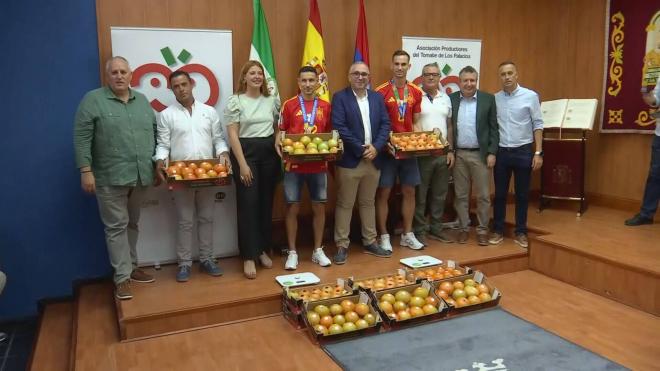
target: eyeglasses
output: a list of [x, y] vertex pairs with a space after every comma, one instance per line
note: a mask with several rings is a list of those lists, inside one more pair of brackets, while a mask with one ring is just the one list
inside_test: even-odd
[[438, 77], [441, 75], [438, 73], [424, 73], [423, 76], [426, 77]]
[[361, 72], [355, 71], [350, 73], [350, 75], [353, 77], [361, 77], [365, 78], [369, 76], [369, 73], [367, 72]]

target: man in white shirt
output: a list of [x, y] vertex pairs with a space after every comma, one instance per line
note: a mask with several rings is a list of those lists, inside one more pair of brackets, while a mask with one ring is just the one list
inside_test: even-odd
[[349, 234], [352, 215], [356, 198], [362, 226], [362, 241], [365, 253], [384, 258], [391, 257], [391, 251], [384, 250], [376, 243], [375, 196], [378, 185], [383, 158], [386, 154], [382, 151], [388, 140], [390, 128], [390, 121], [382, 96], [368, 89], [370, 70], [364, 62], [354, 62], [349, 69], [348, 76], [350, 86], [335, 93], [332, 100], [332, 127], [338, 131], [344, 147], [344, 153], [336, 163], [337, 198], [335, 210], [335, 226], [334, 237], [337, 248], [337, 252], [333, 259], [336, 264], [344, 264], [347, 260], [349, 244]]
[[[156, 153], [154, 157], [160, 179], [164, 181], [165, 162], [168, 158], [174, 161], [196, 160], [213, 158], [215, 152], [221, 163], [229, 164], [228, 148], [218, 114], [214, 108], [194, 99], [192, 92], [194, 83], [187, 72], [178, 70], [172, 73], [169, 78], [171, 88], [178, 101], [160, 113], [158, 120]], [[214, 262], [212, 241], [213, 225], [214, 195], [215, 190], [211, 187], [174, 190], [173, 196], [178, 218], [178, 230], [176, 243], [179, 268], [175, 279], [181, 283], [189, 280], [192, 263], [191, 245], [192, 241], [193, 215], [197, 216], [200, 269], [213, 276], [222, 276], [222, 269]]]
[[[450, 170], [453, 166], [454, 160], [454, 154], [452, 150], [453, 135], [451, 122], [452, 110], [451, 99], [442, 90], [439, 83], [440, 71], [438, 64], [434, 62], [424, 66], [422, 70], [422, 89], [424, 93], [422, 98], [419, 124], [424, 132], [439, 129], [441, 134], [449, 143], [449, 151], [446, 156], [430, 157], [419, 157], [418, 163], [421, 181], [416, 190], [416, 202], [413, 226], [415, 234], [420, 242], [426, 244], [426, 237], [448, 243], [454, 242], [442, 229], [442, 220], [449, 181]], [[427, 196], [430, 190], [431, 201], [429, 206], [430, 216], [430, 224], [427, 218], [426, 214], [427, 204]]]

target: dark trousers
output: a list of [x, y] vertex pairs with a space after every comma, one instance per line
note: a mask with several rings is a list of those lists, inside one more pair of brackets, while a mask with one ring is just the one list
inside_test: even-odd
[[506, 202], [511, 176], [514, 175], [515, 205], [515, 217], [516, 223], [515, 234], [527, 234], [527, 215], [529, 199], [529, 191], [531, 179], [533, 152], [531, 143], [523, 146], [511, 148], [500, 147], [498, 151], [494, 172], [495, 194], [493, 217], [493, 231], [497, 233], [503, 233], [506, 214]]
[[651, 163], [646, 183], [642, 204], [640, 211], [641, 216], [649, 219], [653, 219], [657, 209], [660, 198], [660, 136], [656, 135], [652, 143]]
[[271, 248], [272, 228], [272, 212], [274, 191], [281, 174], [281, 167], [279, 158], [274, 148], [274, 138], [271, 136], [266, 138], [240, 138], [241, 145], [245, 159], [252, 172], [253, 178], [252, 185], [248, 187], [241, 182], [240, 175], [240, 167], [233, 153], [231, 153], [232, 170], [237, 192], [238, 242], [241, 257], [245, 260], [255, 260], [262, 252]]

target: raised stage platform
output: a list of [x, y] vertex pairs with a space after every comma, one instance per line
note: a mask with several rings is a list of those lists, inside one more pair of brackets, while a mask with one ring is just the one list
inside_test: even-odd
[[[283, 257], [277, 255], [273, 260], [273, 269], [258, 268], [257, 280], [249, 280], [244, 277], [242, 261], [238, 258], [221, 259], [219, 263], [226, 273], [221, 277], [211, 277], [202, 273], [194, 266], [190, 281], [186, 283], [176, 283], [175, 276], [177, 267], [173, 265], [164, 266], [160, 271], [154, 271], [156, 284], [132, 284], [134, 299], [126, 301], [116, 301], [121, 340], [131, 340], [196, 328], [281, 313], [281, 288], [275, 280], [275, 276], [292, 273], [283, 269], [284, 263]], [[488, 276], [527, 269], [528, 252], [510, 241], [498, 246], [477, 246], [474, 235], [469, 244], [446, 244], [436, 241], [429, 241], [429, 246], [420, 252], [398, 247], [398, 237], [392, 241], [395, 247], [391, 258], [379, 258], [362, 253], [361, 246], [352, 245], [347, 263], [323, 268], [311, 262], [311, 247], [299, 248], [299, 264], [297, 272], [313, 272], [324, 282], [334, 282], [337, 278], [364, 277], [395, 272], [401, 265], [398, 259], [419, 255], [429, 255], [444, 259], [455, 260], [460, 264], [484, 271]], [[328, 255], [335, 253], [333, 248], [327, 248]]]
[[[535, 204], [528, 214], [528, 224], [535, 233], [531, 238], [531, 246], [529, 260], [529, 268], [551, 277], [656, 315], [660, 317], [660, 223], [635, 227], [625, 226], [623, 221], [633, 215], [628, 212], [595, 206], [591, 206], [581, 217], [576, 217], [574, 206], [567, 208], [559, 204], [557, 208], [546, 209], [538, 214]], [[510, 204], [507, 212], [509, 224], [514, 222], [513, 208]]]
[[[311, 249], [302, 247], [298, 272], [312, 271], [325, 282], [352, 275], [370, 276], [394, 271], [400, 267], [399, 258], [424, 254], [452, 260], [485, 272], [503, 294], [502, 307], [554, 333], [635, 370], [654, 370], [660, 361], [660, 344], [653, 341], [660, 329], [660, 224], [628, 228], [622, 224], [630, 213], [592, 206], [580, 218], [576, 218], [574, 206], [551, 208], [537, 214], [535, 205], [531, 205], [529, 215], [530, 249], [519, 248], [510, 237], [500, 246], [477, 247], [474, 234], [467, 245], [445, 244], [434, 241], [422, 253], [396, 247], [393, 258], [385, 259], [363, 254], [359, 246], [352, 246], [347, 264], [322, 268], [309, 262]], [[273, 277], [284, 273], [282, 257], [275, 257], [273, 269], [258, 269], [258, 279], [248, 280], [242, 275], [242, 262], [236, 258], [220, 260], [226, 275], [217, 279], [194, 271], [190, 281], [184, 284], [175, 282], [175, 266], [166, 266], [155, 272], [157, 282], [153, 284], [133, 284], [135, 299], [119, 302], [113, 299], [111, 283], [85, 285], [79, 291], [71, 313], [47, 316], [54, 308], [46, 307], [32, 365], [68, 365], [62, 368], [50, 367], [46, 369], [101, 370], [172, 370], [179, 369], [280, 370], [339, 369], [321, 349], [310, 341], [306, 333], [295, 330], [282, 316], [280, 310], [280, 289]], [[68, 358], [62, 361], [61, 352], [40, 343], [58, 336], [71, 336]], [[509, 227], [514, 218], [512, 205], [508, 210]], [[61, 325], [70, 320], [71, 328]], [[295, 349], [295, 355], [288, 355], [290, 349]], [[327, 251], [330, 256], [335, 250], [331, 247]]]

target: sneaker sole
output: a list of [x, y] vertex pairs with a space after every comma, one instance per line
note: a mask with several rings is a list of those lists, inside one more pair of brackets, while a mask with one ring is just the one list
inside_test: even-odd
[[189, 280], [189, 278], [185, 278], [187, 279], [176, 279], [176, 281], [181, 283], [188, 282]]
[[346, 260], [342, 261], [334, 261], [334, 264], [338, 265], [342, 265], [346, 263]]
[[323, 267], [327, 267], [331, 266], [332, 263], [331, 262], [326, 265], [322, 265], [318, 260], [314, 259], [312, 259], [312, 262], [319, 265], [319, 266]]
[[298, 268], [296, 267], [285, 267], [285, 270], [290, 271], [296, 270]]
[[126, 296], [122, 296], [115, 294], [115, 297], [119, 300], [129, 300], [133, 298], [133, 296], [132, 295]]
[[151, 283], [155, 282], [155, 278], [153, 278], [149, 280], [139, 280], [132, 278], [131, 277], [131, 281], [141, 283]]
[[205, 271], [202, 270], [201, 272], [214, 277], [218, 277], [223, 275], [223, 272], [215, 273], [213, 273]]
[[400, 244], [401, 247], [406, 247], [412, 250], [419, 251], [419, 250], [423, 250], [424, 248], [424, 246], [423, 246], [419, 248], [415, 248], [408, 245], [406, 245]]
[[514, 240], [514, 242], [523, 248], [527, 249], [529, 245], [528, 244], [524, 244], [516, 240]]
[[444, 239], [436, 237], [433, 237], [429, 236], [428, 238], [438, 241], [443, 242], [441, 243], [446, 243], [448, 244], [456, 242], [453, 240]]
[[385, 258], [389, 258], [391, 257], [391, 253], [390, 255], [381, 255], [368, 251], [364, 250], [363, 253], [371, 255], [378, 257]]
[[490, 240], [489, 239], [488, 244], [493, 245], [497, 245], [502, 243], [503, 241], [503, 239], [499, 240], [496, 241], [494, 240]]

